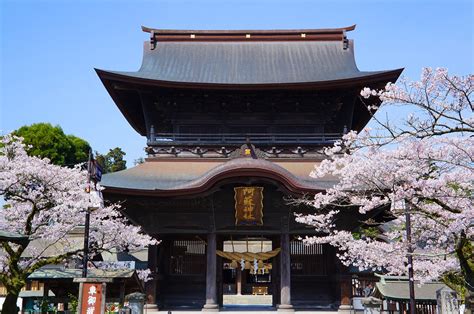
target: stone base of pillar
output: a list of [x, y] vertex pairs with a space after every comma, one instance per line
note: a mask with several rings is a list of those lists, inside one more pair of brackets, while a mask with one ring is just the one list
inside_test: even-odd
[[340, 305], [338, 309], [338, 313], [345, 313], [349, 314], [350, 313], [354, 313], [354, 309], [352, 305]]
[[219, 306], [216, 304], [205, 304], [202, 309], [202, 312], [219, 312]]
[[159, 312], [159, 309], [157, 305], [155, 304], [154, 304], [149, 303], [144, 305], [144, 310], [145, 308], [146, 313], [152, 313]]
[[158, 309], [158, 306], [156, 304], [150, 303], [148, 303], [144, 305], [144, 308], [149, 309]]
[[280, 312], [295, 312], [295, 311], [292, 305], [285, 304], [281, 304], [277, 306], [277, 311]]

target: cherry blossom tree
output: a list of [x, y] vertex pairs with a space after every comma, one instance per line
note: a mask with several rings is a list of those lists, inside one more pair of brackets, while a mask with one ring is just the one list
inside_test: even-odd
[[[68, 168], [51, 164], [49, 160], [28, 156], [21, 138], [6, 134], [1, 140], [0, 151], [0, 198], [4, 198], [4, 203], [0, 210], [0, 230], [5, 234], [19, 235], [22, 237], [16, 240], [14, 236], [0, 238], [0, 280], [7, 290], [7, 294], [2, 313], [16, 313], [16, 301], [20, 291], [25, 285], [28, 275], [45, 265], [63, 263], [82, 254], [82, 242], [69, 236], [71, 232], [83, 226], [85, 218], [85, 211], [98, 205], [93, 193], [87, 193], [88, 183], [87, 172], [80, 169], [80, 167]], [[157, 242], [141, 232], [140, 228], [131, 224], [120, 213], [117, 205], [102, 206], [92, 211], [90, 218], [90, 242], [89, 253], [91, 257], [104, 251], [121, 250], [139, 250]]]
[[[297, 221], [314, 226], [323, 236], [308, 237], [303, 240], [309, 243], [329, 243], [340, 250], [339, 258], [343, 264], [356, 266], [362, 270], [370, 269], [396, 275], [406, 275], [409, 266], [413, 267], [415, 278], [423, 282], [434, 279], [441, 279], [461, 293], [474, 294], [474, 255], [473, 251], [474, 229], [473, 185], [474, 179], [474, 130], [473, 105], [474, 75], [460, 77], [452, 76], [444, 69], [423, 69], [421, 80], [416, 82], [402, 81], [397, 84], [388, 83], [384, 90], [362, 89], [361, 94], [378, 127], [367, 129], [360, 133], [350, 132], [326, 152], [330, 157], [315, 168], [311, 175], [314, 179], [334, 174], [340, 181], [324, 193], [319, 193], [308, 202], [316, 209], [310, 214], [297, 214]], [[348, 213], [355, 205], [362, 215], [385, 209], [389, 222], [377, 223], [371, 220], [361, 221], [359, 230], [343, 230], [337, 226], [338, 217]], [[398, 125], [391, 122], [391, 116], [381, 119], [375, 112], [378, 108], [389, 113], [399, 108], [408, 108], [412, 113]], [[406, 223], [407, 211], [411, 221], [411, 241], [407, 240]], [[382, 102], [381, 108], [374, 106], [372, 100], [379, 98]], [[408, 264], [408, 254], [413, 260], [413, 266]]]

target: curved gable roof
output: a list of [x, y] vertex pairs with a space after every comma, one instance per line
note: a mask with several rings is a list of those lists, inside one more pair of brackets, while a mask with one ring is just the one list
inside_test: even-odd
[[[212, 162], [203, 162], [169, 163], [166, 167], [159, 162], [151, 161], [123, 171], [104, 175], [102, 185], [106, 187], [105, 193], [117, 193], [147, 195], [185, 195], [202, 193], [222, 180], [231, 178], [244, 177], [258, 177], [273, 180], [279, 182], [289, 191], [295, 193], [315, 192], [324, 190], [334, 185], [337, 181], [333, 178], [327, 180], [313, 179], [308, 176], [315, 162], [286, 168], [275, 163], [263, 159], [237, 158], [224, 163]], [[172, 171], [177, 168], [182, 168], [178, 174]]]

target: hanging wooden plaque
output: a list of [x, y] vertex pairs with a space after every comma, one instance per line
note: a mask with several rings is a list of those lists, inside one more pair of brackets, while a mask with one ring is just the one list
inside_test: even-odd
[[234, 197], [235, 201], [235, 223], [237, 226], [252, 225], [263, 225], [263, 187], [235, 187], [234, 189], [235, 193]]

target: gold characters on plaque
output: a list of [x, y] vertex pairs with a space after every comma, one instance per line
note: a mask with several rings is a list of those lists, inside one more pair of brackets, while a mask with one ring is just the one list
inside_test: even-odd
[[236, 225], [263, 225], [263, 187], [234, 187], [235, 195], [235, 209]]
[[242, 192], [243, 192], [243, 209], [244, 215], [243, 213], [243, 218], [247, 220], [254, 220], [255, 218], [254, 212], [255, 210], [255, 204], [253, 199], [255, 190], [252, 188], [244, 188]]

